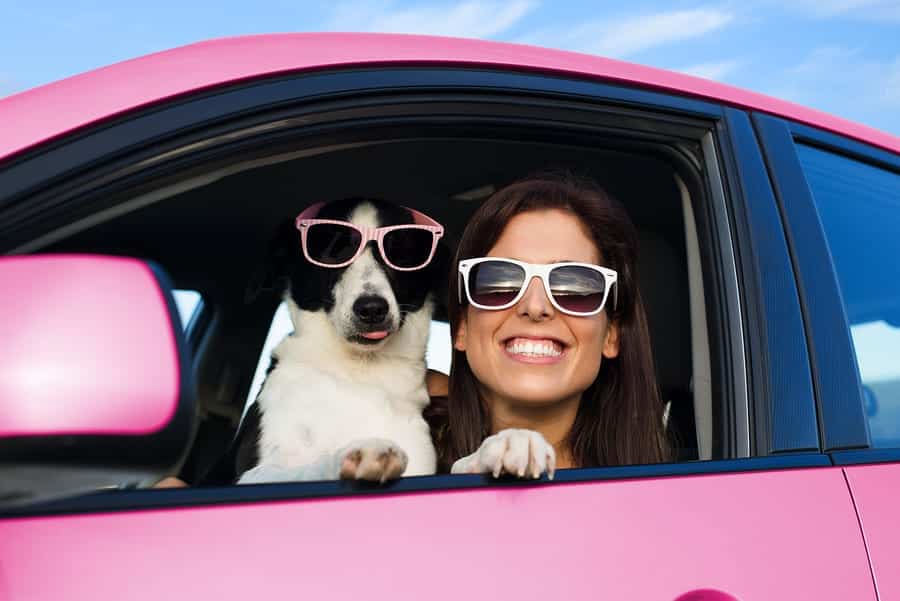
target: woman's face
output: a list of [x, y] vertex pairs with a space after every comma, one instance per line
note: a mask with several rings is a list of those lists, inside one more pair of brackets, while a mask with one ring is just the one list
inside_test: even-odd
[[[605, 311], [590, 317], [573, 317], [556, 310], [547, 297], [541, 280], [533, 278], [519, 304], [504, 310], [483, 310], [466, 306], [453, 347], [466, 353], [468, 362], [479, 384], [482, 397], [494, 408], [498, 402], [514, 406], [546, 407], [553, 404], [580, 400], [581, 395], [596, 378], [602, 359], [618, 355], [618, 337], [615, 325], [610, 324]], [[576, 261], [603, 265], [599, 251], [579, 219], [571, 213], [559, 210], [540, 210], [521, 213], [510, 220], [496, 244], [488, 251], [488, 256], [509, 258], [531, 263], [551, 263], [563, 261]], [[523, 343], [551, 345], [560, 353], [557, 357], [522, 353]]]

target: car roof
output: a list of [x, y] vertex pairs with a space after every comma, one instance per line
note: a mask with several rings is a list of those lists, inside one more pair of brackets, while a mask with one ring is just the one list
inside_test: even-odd
[[784, 117], [862, 141], [893, 152], [900, 152], [900, 139], [885, 132], [802, 106], [713, 81], [682, 74], [586, 54], [492, 41], [400, 34], [356, 33], [291, 33], [223, 38], [197, 43], [114, 64], [0, 99], [0, 123], [4, 123], [4, 135], [0, 137], [0, 161], [76, 130], [135, 109], [193, 92], [271, 75], [339, 67], [416, 65], [493, 67], [521, 71], [559, 74], [615, 83], [624, 83], [701, 98]]

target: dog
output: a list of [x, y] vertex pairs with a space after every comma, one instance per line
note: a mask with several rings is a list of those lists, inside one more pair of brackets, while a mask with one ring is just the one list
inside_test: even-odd
[[[285, 300], [295, 329], [273, 350], [270, 366], [259, 395], [242, 423], [236, 466], [239, 484], [276, 481], [354, 479], [382, 482], [405, 475], [435, 474], [436, 456], [428, 425], [421, 414], [429, 402], [426, 380], [425, 355], [440, 267], [434, 258], [443, 229], [431, 220], [431, 236], [405, 229], [401, 238], [394, 232], [379, 240], [366, 240], [359, 254], [349, 264], [336, 267], [331, 264], [342, 261], [355, 242], [346, 242], [352, 231], [316, 221], [329, 220], [352, 223], [364, 233], [388, 226], [407, 225], [430, 219], [409, 209], [379, 200], [353, 198], [315, 206], [299, 216], [292, 237]], [[432, 244], [428, 262], [420, 267], [412, 266], [426, 254], [425, 244]], [[301, 218], [312, 214], [312, 222]], [[320, 258], [330, 265], [316, 264]]]

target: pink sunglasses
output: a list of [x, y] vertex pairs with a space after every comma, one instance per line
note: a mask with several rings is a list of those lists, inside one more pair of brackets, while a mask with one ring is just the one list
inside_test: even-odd
[[313, 218], [325, 203], [319, 202], [305, 209], [296, 219], [295, 224], [301, 235], [302, 249], [307, 260], [316, 265], [329, 268], [340, 268], [349, 265], [361, 255], [369, 241], [376, 241], [381, 256], [388, 266], [399, 271], [412, 271], [425, 267], [432, 260], [439, 239], [444, 233], [443, 227], [431, 218], [415, 210], [406, 208], [414, 217], [414, 224], [407, 224], [374, 228], [362, 227], [346, 221]]

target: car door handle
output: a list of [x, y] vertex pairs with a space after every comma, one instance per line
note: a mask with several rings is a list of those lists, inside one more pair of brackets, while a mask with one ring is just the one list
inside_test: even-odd
[[737, 598], [727, 593], [713, 589], [699, 589], [682, 594], [673, 601], [739, 601]]

